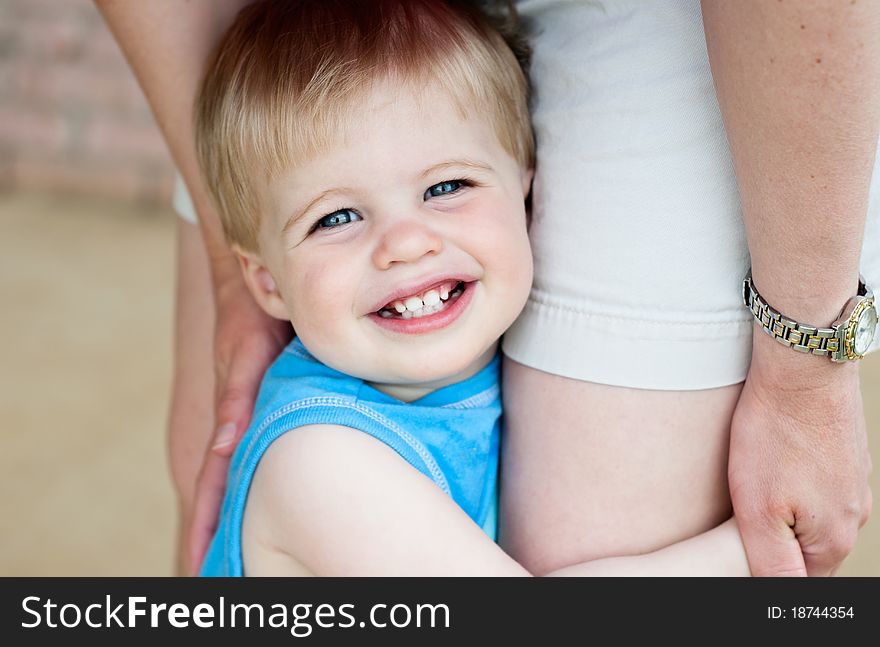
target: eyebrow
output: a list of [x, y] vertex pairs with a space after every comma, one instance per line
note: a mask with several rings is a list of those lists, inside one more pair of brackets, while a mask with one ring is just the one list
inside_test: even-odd
[[464, 168], [475, 171], [490, 172], [495, 171], [492, 167], [483, 163], [467, 159], [458, 159], [444, 162], [434, 165], [424, 170], [418, 177], [423, 178], [436, 172], [446, 170], [452, 168]]
[[335, 194], [341, 194], [348, 193], [352, 190], [345, 188], [332, 188], [322, 192], [301, 209], [293, 214], [287, 221], [281, 231], [282, 234], [286, 233], [289, 229], [301, 219], [305, 214], [311, 210], [313, 206], [326, 198]]

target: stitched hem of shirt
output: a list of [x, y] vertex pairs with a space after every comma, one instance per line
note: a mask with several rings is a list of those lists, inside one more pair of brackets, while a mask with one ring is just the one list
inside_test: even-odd
[[484, 407], [494, 401], [500, 393], [500, 388], [497, 384], [481, 392], [460, 401], [443, 405], [442, 408], [464, 409]]
[[[446, 493], [450, 494], [450, 488], [447, 480], [439, 466], [422, 443], [415, 438], [408, 432], [392, 421], [367, 406], [344, 399], [333, 397], [322, 396], [295, 401], [288, 404], [269, 415], [261, 424], [254, 434], [245, 455], [249, 455], [254, 446], [263, 435], [264, 430], [278, 419], [299, 410], [315, 407], [327, 406], [340, 407], [356, 411], [377, 423], [384, 428], [399, 437], [421, 458], [427, 470], [436, 484]], [[235, 476], [240, 478], [240, 473]]]

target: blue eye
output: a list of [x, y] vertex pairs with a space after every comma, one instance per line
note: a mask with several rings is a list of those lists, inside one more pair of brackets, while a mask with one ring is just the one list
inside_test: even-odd
[[452, 180], [450, 181], [445, 181], [432, 186], [424, 193], [424, 199], [446, 195], [449, 195], [457, 192], [465, 185], [463, 181], [457, 180]]
[[351, 209], [341, 209], [325, 216], [318, 221], [316, 228], [324, 228], [326, 229], [333, 228], [359, 220], [362, 220], [361, 216]]

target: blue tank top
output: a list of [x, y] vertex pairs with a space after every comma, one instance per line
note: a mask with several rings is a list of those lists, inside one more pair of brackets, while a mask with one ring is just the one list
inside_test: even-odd
[[270, 367], [263, 380], [251, 424], [232, 457], [225, 496], [218, 525], [201, 570], [202, 576], [242, 576], [241, 532], [244, 510], [251, 481], [263, 454], [272, 442], [286, 432], [309, 424], [335, 424], [357, 429], [382, 441], [449, 495], [494, 541], [496, 534], [498, 457], [501, 407], [499, 383], [500, 360], [498, 355], [482, 370], [467, 380], [438, 389], [415, 401], [406, 403], [380, 392], [363, 381], [326, 366], [313, 357], [296, 337]]

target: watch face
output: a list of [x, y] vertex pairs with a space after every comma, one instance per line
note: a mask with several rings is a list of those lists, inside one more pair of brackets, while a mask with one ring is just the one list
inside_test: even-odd
[[856, 325], [853, 343], [853, 349], [857, 355], [863, 355], [869, 348], [873, 340], [878, 321], [878, 315], [875, 307], [873, 304], [864, 308], [860, 314], [859, 318]]

